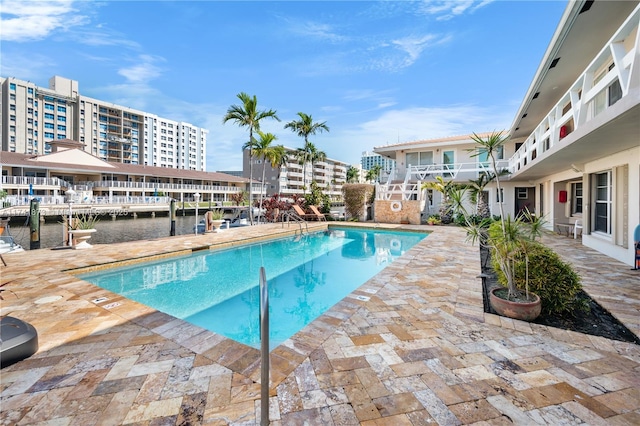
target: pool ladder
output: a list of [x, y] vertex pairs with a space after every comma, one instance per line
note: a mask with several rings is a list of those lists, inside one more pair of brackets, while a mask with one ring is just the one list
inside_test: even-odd
[[[290, 211], [286, 211], [282, 213], [282, 226], [283, 228], [286, 221], [287, 225], [291, 222], [299, 223], [298, 224], [300, 228], [300, 235], [303, 235], [305, 230], [308, 235], [309, 233], [308, 226], [307, 222], [294, 212]], [[305, 228], [303, 230], [303, 223]]]

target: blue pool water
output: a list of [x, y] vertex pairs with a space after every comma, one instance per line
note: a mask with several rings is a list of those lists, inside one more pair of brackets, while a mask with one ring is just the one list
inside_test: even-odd
[[270, 317], [270, 338], [272, 348], [283, 342], [380, 271], [388, 264], [427, 236], [423, 233], [359, 230], [344, 228], [332, 228], [328, 231], [249, 245], [218, 251], [199, 252], [189, 255], [131, 266], [84, 274], [80, 278], [153, 308], [253, 347], [260, 347], [259, 322], [259, 268], [264, 265], [269, 289]]

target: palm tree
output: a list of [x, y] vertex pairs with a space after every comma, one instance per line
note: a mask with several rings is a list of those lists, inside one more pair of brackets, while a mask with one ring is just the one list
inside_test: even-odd
[[315, 163], [325, 161], [326, 159], [326, 154], [324, 151], [318, 150], [310, 141], [310, 160], [312, 172], [312, 183], [315, 182], [314, 175], [315, 177], [314, 171], [314, 167]]
[[305, 174], [305, 163], [310, 162], [321, 161], [321, 157], [323, 160], [326, 156], [323, 151], [318, 151], [313, 144], [308, 141], [308, 137], [317, 133], [330, 130], [326, 123], [327, 122], [313, 122], [312, 116], [298, 111], [299, 120], [293, 120], [285, 125], [284, 128], [289, 128], [299, 136], [304, 138], [304, 147], [297, 150], [296, 155], [303, 167], [303, 181]]
[[[489, 158], [490, 158], [496, 181], [498, 196], [502, 197], [502, 190], [498, 176], [500, 174], [498, 171], [496, 161], [496, 156], [508, 139], [508, 136], [503, 136], [503, 131], [498, 132], [494, 132], [490, 134], [484, 139], [479, 136], [474, 132], [471, 138], [473, 140], [480, 146], [481, 150], [470, 156], [473, 157], [486, 153]], [[500, 209], [500, 215], [504, 231], [504, 218], [505, 218], [502, 200], [498, 200], [498, 204]]]
[[241, 105], [233, 105], [229, 107], [226, 114], [223, 118], [223, 124], [230, 120], [241, 127], [247, 127], [249, 130], [249, 141], [243, 146], [243, 150], [249, 148], [250, 179], [249, 188], [249, 198], [250, 220], [252, 226], [253, 224], [253, 216], [252, 212], [253, 194], [252, 188], [253, 174], [253, 149], [255, 141], [252, 133], [260, 131], [260, 121], [266, 118], [272, 118], [281, 121], [277, 116], [276, 111], [272, 110], [258, 110], [257, 103], [257, 97], [242, 92], [237, 95], [241, 102]]
[[[271, 151], [276, 147], [270, 145], [272, 142], [278, 138], [272, 133], [264, 133], [259, 130], [257, 132], [260, 137], [260, 139], [256, 141], [253, 147], [253, 151], [256, 158], [261, 158], [263, 163], [262, 178], [262, 187], [260, 194], [260, 200], [259, 204], [261, 210], [262, 208], [265, 176], [266, 166], [266, 161], [267, 157], [271, 155]], [[258, 221], [259, 224], [259, 218]]]
[[370, 181], [378, 181], [379, 175], [382, 169], [382, 168], [379, 164], [375, 164], [369, 170], [366, 175], [366, 179]]
[[495, 175], [492, 173], [480, 173], [477, 179], [469, 181], [469, 186], [471, 201], [476, 204], [476, 214], [482, 218], [490, 218], [490, 211], [488, 203], [484, 193], [484, 188], [494, 179]]
[[440, 176], [435, 176], [436, 182], [424, 182], [421, 189], [429, 189], [437, 191], [442, 194], [442, 200], [439, 207], [439, 212], [440, 218], [444, 224], [450, 223], [452, 221], [453, 213], [453, 209], [452, 202], [450, 198], [451, 193], [455, 190], [455, 184], [451, 181], [446, 181]]
[[349, 183], [353, 183], [358, 181], [359, 174], [359, 170], [356, 167], [350, 166], [348, 170], [347, 171], [347, 182]]

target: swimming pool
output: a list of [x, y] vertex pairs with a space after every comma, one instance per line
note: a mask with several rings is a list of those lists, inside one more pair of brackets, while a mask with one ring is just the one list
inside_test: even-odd
[[388, 264], [426, 237], [426, 233], [367, 230], [332, 227], [329, 231], [253, 244], [217, 251], [197, 252], [189, 255], [131, 266], [100, 271], [78, 275], [84, 280], [153, 308], [253, 347], [259, 347], [259, 268], [264, 265], [269, 288], [270, 316], [270, 338], [272, 349], [286, 340], [380, 271]]

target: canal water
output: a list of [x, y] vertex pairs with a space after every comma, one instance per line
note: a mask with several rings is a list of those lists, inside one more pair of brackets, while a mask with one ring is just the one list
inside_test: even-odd
[[[93, 244], [104, 244], [157, 238], [170, 236], [170, 217], [166, 215], [159, 215], [154, 218], [144, 217], [133, 218], [129, 216], [117, 216], [115, 221], [109, 215], [101, 215], [95, 226], [97, 232], [93, 234], [88, 243]], [[40, 248], [53, 248], [63, 245], [63, 224], [55, 221], [40, 224]], [[10, 226], [10, 232], [18, 244], [22, 245], [25, 250], [30, 250], [30, 224], [12, 220]], [[184, 216], [178, 215], [176, 219], [176, 235], [185, 235], [194, 232], [195, 218], [193, 214]]]

